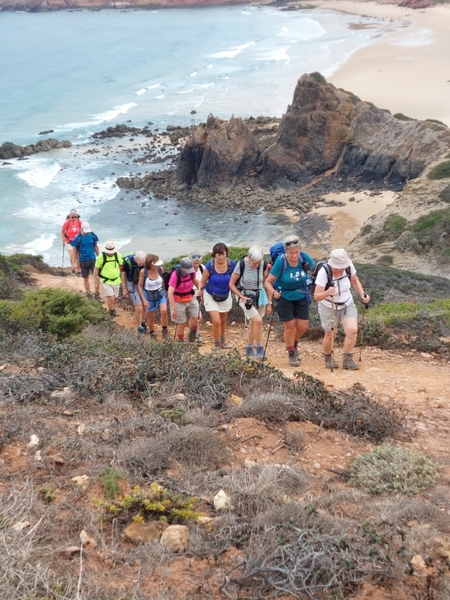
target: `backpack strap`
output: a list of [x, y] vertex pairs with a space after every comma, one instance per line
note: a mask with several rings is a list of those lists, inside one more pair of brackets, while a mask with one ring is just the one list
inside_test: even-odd
[[[98, 271], [99, 278], [101, 278], [103, 282], [109, 281], [109, 279], [104, 276], [101, 275], [101, 272], [107, 262], [111, 262], [107, 260], [107, 254], [103, 250], [102, 254], [103, 258], [103, 262], [101, 266], [99, 268], [99, 273]], [[118, 259], [117, 252], [115, 252], [113, 256], [115, 261], [120, 268], [120, 264]]]

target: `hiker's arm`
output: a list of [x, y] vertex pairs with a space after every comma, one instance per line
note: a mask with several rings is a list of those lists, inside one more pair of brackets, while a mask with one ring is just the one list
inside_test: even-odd
[[236, 285], [237, 282], [240, 276], [240, 273], [233, 273], [229, 282], [229, 286], [231, 291], [234, 293], [241, 299], [245, 302], [248, 298], [242, 294], [238, 289]]
[[356, 290], [360, 297], [363, 303], [369, 303], [370, 301], [370, 296], [365, 293], [362, 285], [357, 275], [355, 274], [351, 276], [350, 280], [352, 287]]
[[172, 317], [176, 318], [176, 303], [174, 299], [174, 293], [175, 289], [174, 287], [169, 285], [168, 291], [167, 294], [171, 312]]
[[67, 243], [66, 242], [66, 233], [67, 229], [64, 229], [64, 224], [61, 229], [60, 236], [63, 244]]
[[329, 288], [325, 290], [325, 287], [320, 285], [316, 284], [314, 294], [314, 300], [319, 302], [331, 296], [332, 298], [336, 293], [336, 289], [334, 286], [330, 286]]
[[268, 296], [269, 302], [272, 302], [274, 298], [279, 299], [281, 295], [281, 291], [277, 290], [274, 289], [273, 284], [276, 281], [277, 277], [275, 276], [270, 272], [267, 277], [266, 279], [265, 286]]
[[122, 293], [124, 297], [129, 297], [129, 294], [127, 286], [127, 274], [123, 265], [122, 265], [121, 269], [122, 289]]
[[97, 242], [94, 247], [94, 251], [96, 255], [97, 256], [98, 256], [100, 252], [99, 249]]
[[202, 298], [203, 300], [203, 296], [204, 288], [209, 278], [210, 274], [210, 273], [206, 267], [206, 265], [203, 271], [203, 272], [199, 290]]
[[145, 276], [144, 269], [141, 269], [139, 275], [138, 287], [138, 291], [142, 304], [145, 308], [149, 308], [149, 303], [146, 299], [144, 293], [144, 284]]
[[95, 292], [99, 292], [100, 283], [99, 274], [99, 269], [100, 268], [96, 267], [94, 269], [94, 284]]

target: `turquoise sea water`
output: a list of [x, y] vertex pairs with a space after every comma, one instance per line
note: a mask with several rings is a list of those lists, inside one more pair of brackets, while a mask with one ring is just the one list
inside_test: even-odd
[[[52, 137], [67, 139], [82, 147], [93, 133], [119, 122], [141, 127], [151, 120], [154, 128], [203, 122], [209, 113], [228, 119], [232, 114], [245, 117], [262, 115], [281, 116], [291, 100], [296, 81], [305, 72], [319, 71], [328, 77], [355, 51], [384, 33], [387, 24], [374, 19], [318, 10], [284, 11], [269, 7], [238, 6], [230, 7], [144, 11], [68, 11], [53, 13], [0, 13], [0, 37], [3, 47], [13, 51], [0, 53], [0, 142], [32, 143], [42, 139], [38, 132], [53, 129]], [[40, 253], [49, 264], [61, 264], [59, 229], [69, 209], [75, 206], [103, 240], [114, 239], [127, 251], [138, 246], [167, 258], [194, 249], [204, 250], [220, 239], [230, 243], [264, 243], [281, 236], [285, 224], [262, 210], [244, 221], [240, 215], [204, 213], [201, 207], [182, 207], [175, 199], [163, 202], [150, 197], [143, 207], [142, 198], [125, 197], [113, 184], [116, 178], [133, 170], [114, 156], [94, 155], [71, 151], [54, 151], [21, 161], [12, 160], [0, 166], [0, 199], [3, 216], [0, 227], [0, 253], [24, 252]]]

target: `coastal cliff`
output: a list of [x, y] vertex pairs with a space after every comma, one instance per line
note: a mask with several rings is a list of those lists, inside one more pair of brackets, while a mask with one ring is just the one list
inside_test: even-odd
[[[108, 8], [127, 9], [179, 8], [247, 4], [242, 0], [123, 0], [116, 2], [112, 0], [0, 0], [0, 11], [12, 11], [41, 12], [61, 10], [74, 10], [78, 9], [89, 10], [99, 10]], [[302, 8], [302, 3], [291, 0], [256, 0], [251, 3], [257, 5], [272, 5], [290, 10]], [[436, 4], [437, 0], [393, 0], [389, 3], [416, 9], [422, 9]]]

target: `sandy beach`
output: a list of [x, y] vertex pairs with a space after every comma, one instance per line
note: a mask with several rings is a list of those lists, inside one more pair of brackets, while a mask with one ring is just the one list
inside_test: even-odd
[[392, 32], [353, 54], [349, 59], [328, 81], [357, 95], [363, 100], [373, 102], [377, 107], [389, 109], [393, 114], [400, 113], [416, 119], [437, 119], [450, 126], [450, 5], [442, 5], [422, 10], [416, 10], [380, 3], [327, 0], [319, 0], [317, 6], [354, 14], [378, 17], [392, 23]]

